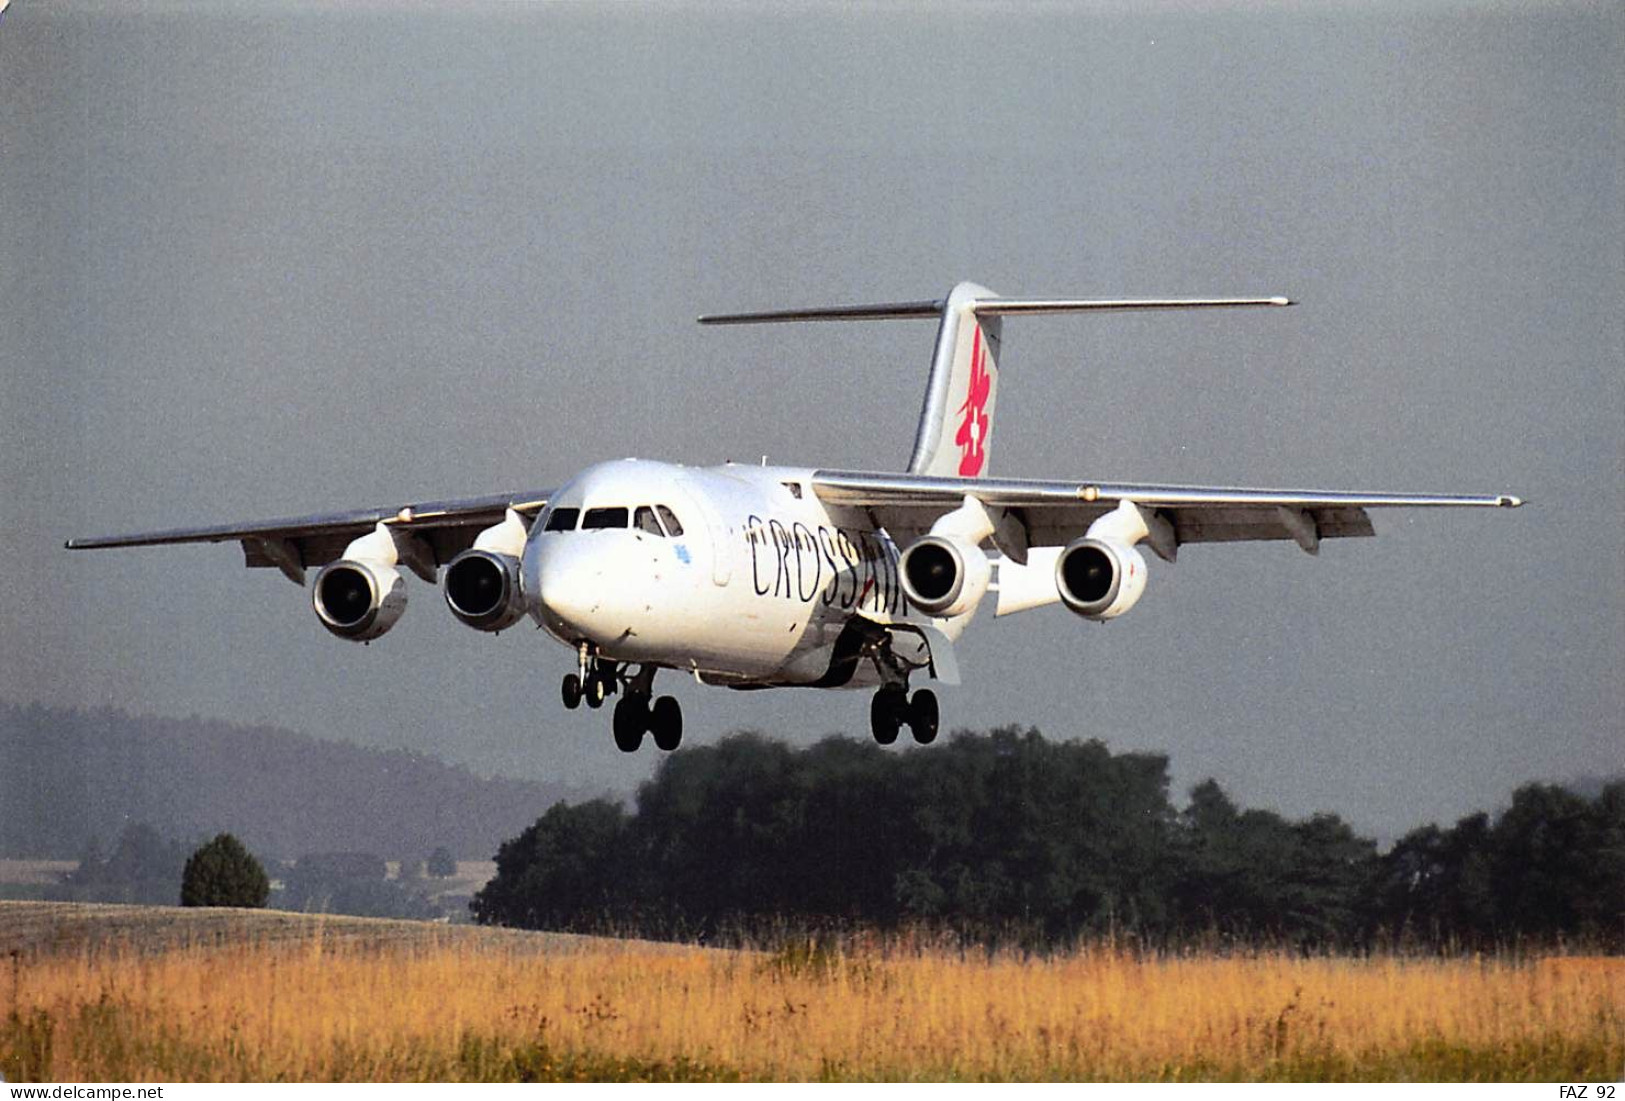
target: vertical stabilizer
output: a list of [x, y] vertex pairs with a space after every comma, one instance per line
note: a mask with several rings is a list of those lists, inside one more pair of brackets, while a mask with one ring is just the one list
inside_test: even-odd
[[996, 395], [1001, 331], [998, 315], [978, 316], [974, 309], [979, 300], [997, 299], [988, 289], [965, 281], [954, 288], [944, 303], [926, 392], [908, 472], [918, 474], [977, 478], [987, 472]]

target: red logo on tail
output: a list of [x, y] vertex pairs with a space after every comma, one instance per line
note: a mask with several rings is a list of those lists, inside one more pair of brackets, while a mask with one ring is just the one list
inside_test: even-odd
[[960, 409], [965, 415], [954, 440], [963, 452], [958, 474], [973, 478], [981, 472], [986, 460], [986, 447], [990, 418], [984, 408], [992, 390], [992, 377], [987, 371], [981, 331], [979, 326], [975, 329], [971, 366], [971, 371], [966, 400]]

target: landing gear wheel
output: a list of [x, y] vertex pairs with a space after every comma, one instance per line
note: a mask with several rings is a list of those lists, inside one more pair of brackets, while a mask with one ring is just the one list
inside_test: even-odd
[[938, 701], [934, 692], [928, 689], [922, 689], [914, 694], [908, 708], [908, 722], [915, 740], [919, 744], [929, 744], [936, 739], [939, 727], [940, 711]]
[[639, 750], [650, 718], [645, 697], [634, 695], [626, 695], [618, 702], [613, 711], [612, 725], [615, 744], [622, 752], [631, 753]]
[[874, 738], [880, 745], [891, 745], [896, 741], [906, 708], [906, 695], [901, 687], [886, 687], [877, 692], [871, 702], [871, 730]]
[[608, 694], [608, 684], [605, 678], [597, 672], [588, 674], [584, 687], [584, 697], [589, 707], [593, 709], [600, 709]]
[[672, 696], [662, 696], [655, 700], [649, 715], [648, 724], [657, 747], [662, 751], [669, 752], [677, 749], [681, 742], [682, 734], [682, 715], [679, 702]]
[[579, 706], [583, 697], [583, 689], [580, 677], [574, 673], [566, 675], [562, 680], [561, 693], [563, 704], [567, 709], [574, 710]]

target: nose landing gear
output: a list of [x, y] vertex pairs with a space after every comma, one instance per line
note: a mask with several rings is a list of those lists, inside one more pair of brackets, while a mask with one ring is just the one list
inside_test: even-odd
[[584, 700], [591, 709], [599, 709], [615, 688], [614, 672], [593, 671], [588, 673], [584, 681], [580, 674], [572, 673], [565, 676], [561, 686], [562, 701], [567, 709], [575, 710]]
[[617, 663], [599, 658], [589, 643], [582, 643], [578, 649], [578, 671], [564, 676], [561, 686], [561, 700], [567, 709], [575, 710], [584, 700], [591, 709], [600, 709], [608, 696], [617, 692], [619, 667]]

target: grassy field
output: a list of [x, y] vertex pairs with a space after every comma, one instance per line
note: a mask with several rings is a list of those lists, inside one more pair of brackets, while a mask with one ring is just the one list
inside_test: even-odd
[[[0, 859], [0, 900], [37, 901], [56, 899], [96, 898], [97, 886], [75, 888], [64, 884], [64, 878], [79, 868], [79, 862], [41, 859]], [[446, 877], [430, 877], [422, 874], [421, 861], [418, 867], [419, 874], [404, 885], [424, 897], [454, 923], [470, 923], [466, 901], [495, 875], [495, 861], [480, 861], [457, 861], [455, 873]], [[400, 861], [385, 861], [386, 879], [400, 883]], [[283, 886], [278, 869], [271, 868], [273, 889]], [[179, 873], [177, 869], [172, 896], [179, 899]], [[278, 904], [279, 898], [273, 893], [272, 904]]]
[[1589, 1081], [1618, 1078], [1625, 1065], [1625, 961], [1614, 959], [1456, 959], [1147, 956], [1086, 948], [1050, 959], [971, 955], [902, 942], [841, 951], [738, 952], [398, 922], [123, 907], [43, 907], [0, 903], [0, 948], [9, 972], [0, 978], [0, 1071], [18, 1080], [500, 1080], [754, 1079], [1467, 1080]]

